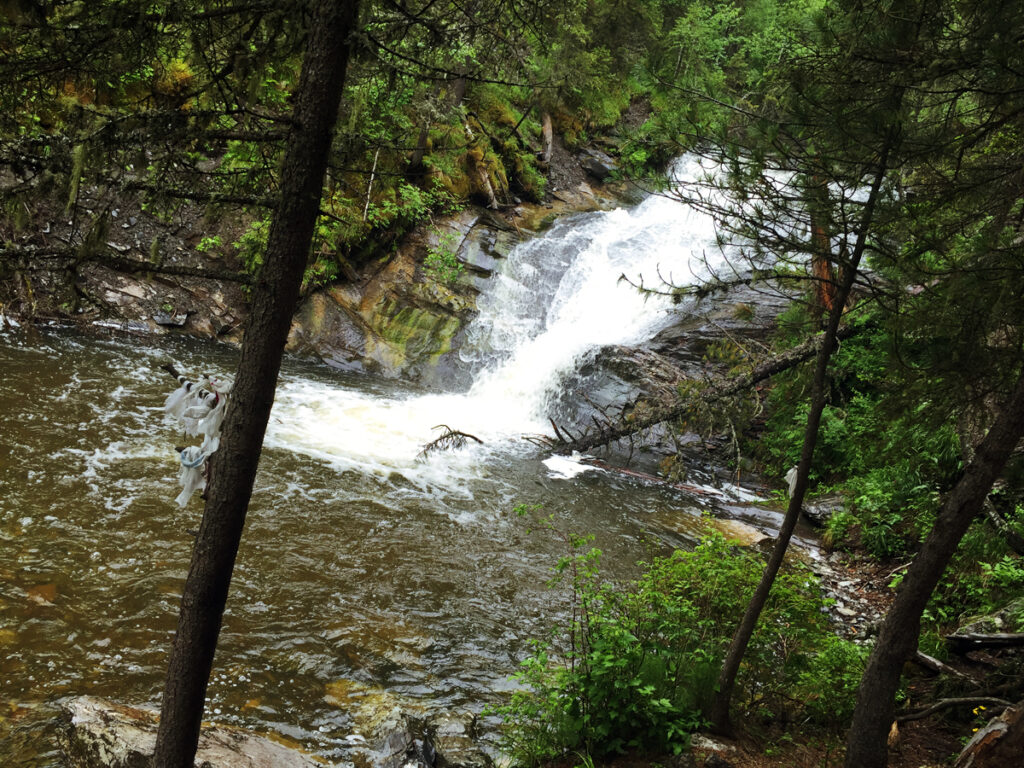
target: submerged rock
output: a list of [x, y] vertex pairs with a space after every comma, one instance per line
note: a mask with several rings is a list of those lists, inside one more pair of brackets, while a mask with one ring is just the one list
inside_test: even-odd
[[333, 705], [348, 710], [352, 718], [354, 733], [350, 740], [357, 745], [352, 754], [352, 759], [358, 768], [490, 768], [492, 760], [476, 743], [476, 717], [472, 713], [452, 711], [439, 714], [430, 712], [422, 704], [401, 698], [381, 688], [346, 679], [328, 683], [324, 700]]
[[400, 768], [407, 765], [433, 768], [433, 756], [425, 753], [422, 737], [424, 726], [423, 713], [417, 708], [406, 706], [391, 692], [350, 679], [341, 679], [326, 685], [324, 701], [347, 711], [352, 719], [353, 734], [348, 738], [355, 746], [352, 753], [353, 761], [358, 768]]
[[[65, 701], [63, 720], [58, 731], [58, 740], [69, 768], [148, 768], [156, 741], [158, 715], [152, 711], [118, 704], [94, 697], [84, 696]], [[211, 768], [323, 768], [324, 763], [316, 761], [296, 748], [228, 726], [209, 725], [202, 728], [196, 760], [197, 764]]]

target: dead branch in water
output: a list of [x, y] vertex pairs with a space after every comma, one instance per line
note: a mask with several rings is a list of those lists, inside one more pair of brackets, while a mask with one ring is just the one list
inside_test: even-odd
[[423, 460], [431, 453], [437, 450], [453, 450], [463, 448], [470, 439], [481, 445], [485, 442], [474, 435], [453, 429], [447, 425], [442, 424], [432, 428], [445, 430], [440, 436], [425, 445], [417, 456], [417, 460]]

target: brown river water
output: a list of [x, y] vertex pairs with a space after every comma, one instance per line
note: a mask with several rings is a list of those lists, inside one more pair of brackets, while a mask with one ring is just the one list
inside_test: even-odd
[[[701, 263], [707, 225], [689, 219], [690, 234], [679, 239], [680, 212], [663, 200], [636, 209], [589, 215], [530, 242], [484, 298], [466, 359], [479, 370], [481, 358], [501, 361], [477, 377], [469, 393], [434, 393], [297, 360], [286, 361], [240, 552], [209, 692], [207, 718], [293, 738], [330, 762], [346, 763], [353, 716], [335, 694], [342, 690], [382, 690], [430, 710], [466, 709], [477, 713], [502, 701], [529, 643], [566, 614], [567, 595], [546, 585], [564, 546], [550, 533], [533, 531], [512, 511], [520, 503], [541, 503], [563, 529], [594, 535], [610, 577], [629, 578], [637, 560], [687, 545], [706, 523], [699, 516], [710, 500], [608, 473], [554, 461], [520, 435], [546, 429], [545, 401], [580, 351], [599, 343], [626, 343], [644, 338], [665, 322], [666, 309], [615, 282], [639, 252], [655, 263], [681, 251]], [[177, 446], [187, 442], [161, 409], [174, 383], [158, 366], [171, 359], [190, 372], [232, 373], [238, 353], [229, 347], [183, 339], [94, 334], [55, 328], [4, 328], [0, 322], [0, 766], [48, 768], [59, 764], [53, 726], [62, 698], [90, 693], [133, 705], [157, 706], [201, 501], [177, 507]], [[479, 435], [486, 444], [417, 461], [416, 455], [441, 423]], [[777, 516], [733, 499], [714, 508], [769, 530]], [[616, 290], [625, 302], [621, 317], [610, 310]], [[487, 715], [483, 728], [493, 734], [498, 723]]]

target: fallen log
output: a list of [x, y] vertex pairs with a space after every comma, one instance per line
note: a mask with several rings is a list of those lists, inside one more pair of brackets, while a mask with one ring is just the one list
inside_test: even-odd
[[[641, 432], [658, 424], [680, 418], [691, 408], [691, 401], [680, 399], [670, 405], [653, 407], [645, 413], [636, 416], [631, 420], [621, 419], [615, 422], [606, 422], [593, 431], [586, 431], [578, 437], [567, 440], [556, 429], [556, 438], [548, 438], [547, 442], [556, 453], [565, 454], [575, 451], [583, 452]], [[710, 402], [737, 394], [776, 374], [794, 367], [815, 356], [824, 338], [822, 333], [810, 340], [761, 362], [746, 373], [736, 377], [717, 376], [711, 379], [700, 396], [704, 400]], [[837, 329], [836, 339], [845, 339], [855, 334], [856, 330], [850, 326], [844, 326]]]
[[679, 482], [675, 482], [644, 472], [626, 467], [614, 466], [598, 459], [587, 458], [583, 463], [605, 470], [640, 480], [647, 483], [671, 487], [689, 493], [697, 495], [716, 495], [716, 490]]
[[999, 648], [1024, 647], [1024, 633], [993, 633], [989, 634], [973, 633], [950, 634], [944, 638], [951, 651], [961, 655], [971, 651], [987, 648]]
[[918, 651], [913, 659], [915, 663], [937, 674], [946, 674], [966, 682], [977, 684], [977, 680], [970, 676], [948, 665], [936, 658], [919, 651]]
[[254, 276], [234, 270], [174, 264], [157, 263], [129, 258], [120, 255], [109, 245], [84, 254], [80, 245], [35, 246], [31, 245], [24, 246], [4, 241], [0, 246], [0, 263], [34, 271], [67, 267], [87, 263], [97, 264], [120, 272], [132, 274], [154, 274], [190, 277], [249, 285], [254, 282]]

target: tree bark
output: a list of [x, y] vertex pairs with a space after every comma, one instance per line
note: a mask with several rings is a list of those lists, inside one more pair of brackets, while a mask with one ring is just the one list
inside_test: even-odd
[[542, 115], [542, 143], [543, 147], [541, 159], [545, 163], [549, 163], [551, 159], [553, 151], [553, 132], [551, 114], [545, 110]]
[[832, 310], [835, 300], [835, 276], [831, 259], [831, 243], [825, 224], [826, 215], [823, 201], [827, 200], [828, 192], [827, 186], [819, 176], [813, 176], [813, 185], [809, 194], [809, 206], [811, 237], [811, 259], [812, 275], [816, 282], [816, 288], [813, 306], [816, 318], [826, 317]]
[[309, 36], [280, 181], [280, 198], [271, 224], [264, 267], [254, 284], [252, 310], [245, 332], [241, 357], [222, 432], [221, 448], [212, 456], [208, 497], [183, 592], [177, 632], [170, 655], [162, 705], [162, 714], [153, 763], [155, 768], [192, 768], [198, 740], [207, 685], [238, 548], [273, 399], [284, 345], [297, 300], [320, 202], [322, 186], [349, 55], [349, 39], [357, 20], [358, 0], [319, 0], [313, 7]]
[[848, 263], [844, 265], [841, 279], [836, 291], [821, 346], [818, 351], [810, 395], [810, 406], [796, 478], [785, 517], [766, 567], [730, 644], [718, 679], [717, 692], [707, 713], [712, 732], [725, 735], [731, 734], [730, 708], [736, 679], [741, 662], [781, 565], [800, 514], [808, 485], [810, 468], [826, 398], [827, 370], [831, 356], [837, 345], [836, 337], [845, 304], [853, 285], [866, 244], [887, 166], [888, 152], [886, 148], [878, 165], [858, 228], [855, 246]]
[[1022, 372], [1010, 397], [998, 413], [994, 423], [978, 447], [971, 461], [947, 498], [921, 550], [908, 569], [897, 596], [886, 617], [858, 689], [857, 703], [847, 741], [845, 768], [885, 768], [888, 756], [886, 736], [894, 719], [896, 693], [904, 662], [913, 656], [917, 648], [922, 613], [938, 581], [973, 519], [979, 514], [995, 480], [1024, 433], [1024, 372]]

